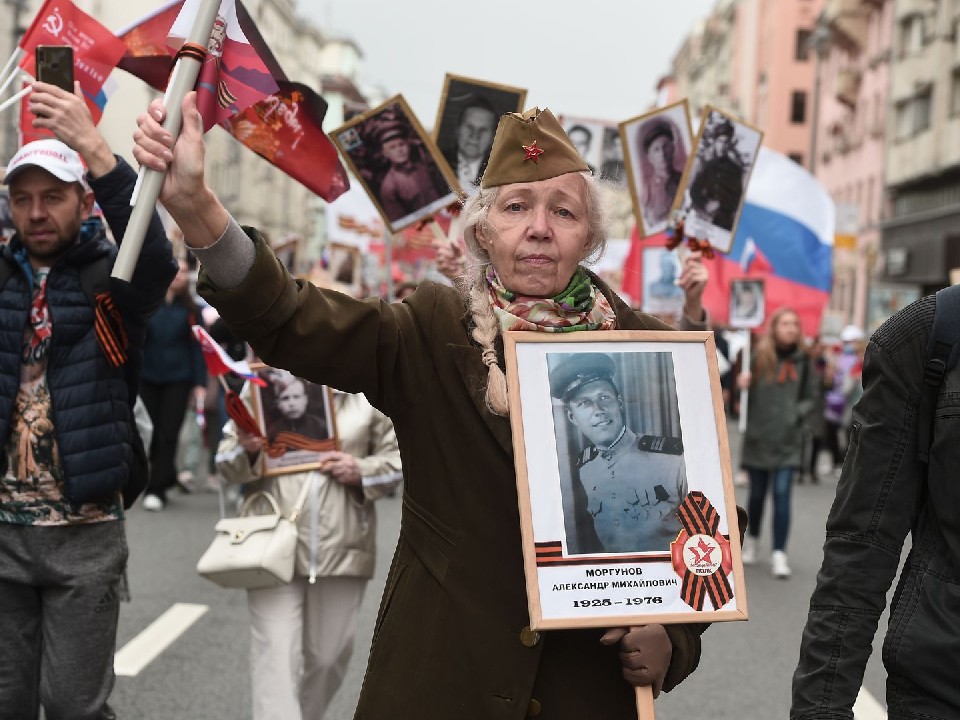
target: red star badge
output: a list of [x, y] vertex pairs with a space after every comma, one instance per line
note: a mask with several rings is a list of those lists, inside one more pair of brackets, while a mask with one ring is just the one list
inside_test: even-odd
[[525, 156], [524, 161], [533, 160], [537, 164], [539, 156], [545, 151], [537, 146], [537, 141], [535, 140], [529, 145], [521, 145], [525, 152]]

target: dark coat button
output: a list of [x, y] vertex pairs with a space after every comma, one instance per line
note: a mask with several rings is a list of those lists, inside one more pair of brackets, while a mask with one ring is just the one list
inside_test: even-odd
[[540, 641], [540, 633], [532, 630], [529, 626], [522, 628], [520, 635], [521, 642], [525, 647], [532, 648]]
[[535, 699], [531, 699], [528, 705], [527, 716], [528, 718], [532, 718], [537, 717], [541, 714], [542, 708], [541, 703]]

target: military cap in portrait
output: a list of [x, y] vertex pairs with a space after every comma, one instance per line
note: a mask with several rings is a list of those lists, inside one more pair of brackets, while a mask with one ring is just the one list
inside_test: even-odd
[[598, 380], [606, 380], [616, 387], [614, 377], [616, 368], [614, 362], [608, 355], [601, 353], [578, 353], [572, 355], [550, 371], [550, 390], [553, 397], [565, 401], [577, 390], [589, 383]]

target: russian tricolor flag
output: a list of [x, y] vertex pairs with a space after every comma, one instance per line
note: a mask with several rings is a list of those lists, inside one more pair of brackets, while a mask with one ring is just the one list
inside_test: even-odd
[[704, 304], [716, 323], [724, 324], [728, 321], [730, 280], [743, 277], [764, 278], [767, 316], [780, 307], [790, 307], [799, 313], [805, 335], [812, 336], [819, 334], [821, 315], [829, 300], [832, 281], [832, 259], [835, 218], [835, 205], [825, 188], [807, 170], [780, 153], [761, 147], [747, 190], [745, 202], [730, 254], [716, 257], [710, 264], [711, 277], [704, 295]]

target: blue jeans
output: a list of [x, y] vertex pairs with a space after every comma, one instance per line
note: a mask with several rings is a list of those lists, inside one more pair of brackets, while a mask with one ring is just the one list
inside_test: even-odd
[[785, 551], [791, 516], [791, 496], [793, 480], [796, 468], [778, 468], [773, 470], [748, 469], [749, 485], [748, 511], [749, 515], [749, 533], [754, 538], [759, 537], [763, 512], [768, 486], [772, 478], [773, 490], [773, 550]]

